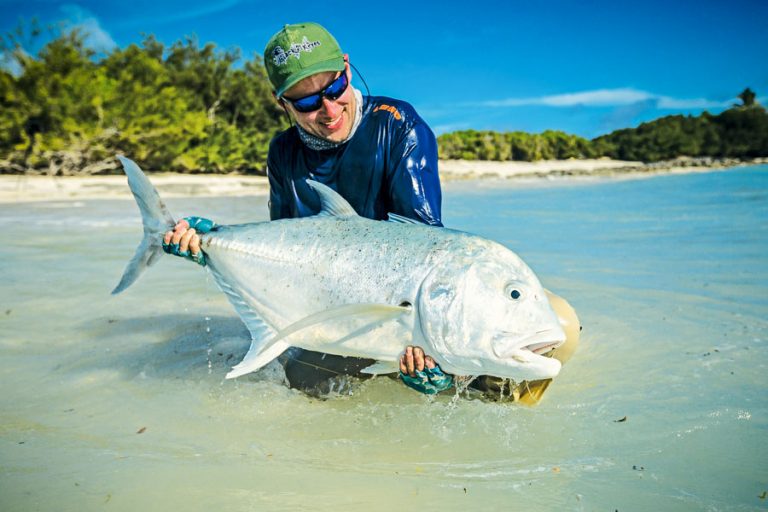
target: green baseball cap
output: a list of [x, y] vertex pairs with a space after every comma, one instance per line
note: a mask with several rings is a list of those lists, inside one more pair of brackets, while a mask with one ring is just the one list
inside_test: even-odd
[[269, 40], [264, 53], [264, 61], [268, 76], [275, 90], [276, 97], [281, 97], [285, 91], [306, 77], [322, 72], [332, 71], [336, 72], [345, 70], [345, 63], [342, 51], [334, 37], [324, 28], [316, 23], [307, 22], [298, 24], [286, 25]]

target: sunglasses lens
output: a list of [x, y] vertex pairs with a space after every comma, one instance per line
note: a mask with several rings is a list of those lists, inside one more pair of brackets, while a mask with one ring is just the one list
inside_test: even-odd
[[348, 84], [346, 73], [342, 73], [325, 91], [325, 96], [332, 100], [336, 100], [346, 91]]
[[346, 90], [349, 84], [346, 74], [344, 72], [324, 90], [318, 93], [295, 100], [289, 100], [297, 111], [304, 113], [312, 112], [319, 109], [322, 105], [322, 100], [323, 96], [331, 100], [335, 100], [342, 96]]
[[303, 113], [311, 112], [315, 110], [319, 109], [322, 104], [322, 94], [319, 93], [296, 100], [292, 100], [291, 102], [296, 110]]

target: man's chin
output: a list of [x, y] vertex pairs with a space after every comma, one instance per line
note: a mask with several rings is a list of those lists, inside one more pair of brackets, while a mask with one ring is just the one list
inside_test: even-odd
[[348, 136], [350, 131], [348, 125], [338, 130], [331, 131], [327, 130], [323, 130], [323, 134], [318, 136], [325, 140], [330, 142], [337, 143], [344, 141]]

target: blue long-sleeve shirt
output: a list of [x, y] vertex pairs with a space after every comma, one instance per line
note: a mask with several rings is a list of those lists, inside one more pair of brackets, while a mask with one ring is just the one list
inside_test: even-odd
[[376, 220], [386, 219], [388, 213], [393, 213], [431, 225], [441, 226], [441, 194], [437, 163], [437, 146], [434, 134], [409, 103], [385, 97], [364, 97], [361, 122], [352, 138], [340, 146], [329, 150], [313, 150], [303, 144], [295, 126], [279, 134], [271, 142], [267, 161], [270, 186], [270, 216], [272, 220], [284, 218], [310, 216], [320, 211], [319, 198], [305, 182], [308, 178], [329, 186], [345, 198], [359, 215]]

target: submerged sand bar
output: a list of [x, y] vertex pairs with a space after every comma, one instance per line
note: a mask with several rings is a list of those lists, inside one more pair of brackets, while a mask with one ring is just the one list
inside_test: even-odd
[[[602, 158], [592, 159], [551, 160], [538, 162], [441, 160], [439, 164], [441, 177], [444, 181], [490, 178], [500, 179], [575, 176], [588, 177], [706, 171], [711, 169], [739, 165], [738, 161], [722, 161], [681, 158], [673, 161], [656, 164]], [[57, 177], [30, 175], [0, 175], [0, 203], [35, 201], [89, 199], [130, 198], [130, 193], [124, 176]], [[163, 197], [209, 196], [221, 197], [261, 195], [269, 193], [267, 177], [236, 175], [153, 173], [149, 177]]]

